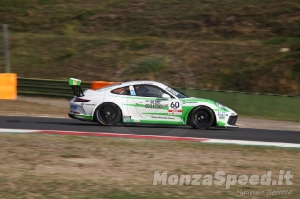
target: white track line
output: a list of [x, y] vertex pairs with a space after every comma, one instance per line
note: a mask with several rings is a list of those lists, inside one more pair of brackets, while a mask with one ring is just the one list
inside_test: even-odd
[[20, 129], [10, 129], [0, 128], [0, 133], [30, 133], [39, 132], [39, 130], [34, 130]]
[[270, 146], [281, 147], [285, 147], [300, 148], [300, 144], [289, 143], [275, 142], [271, 142], [255, 141], [251, 141], [237, 140], [233, 140], [215, 139], [211, 139], [202, 142], [210, 143], [227, 144], [232, 144], [245, 145], [262, 146]]

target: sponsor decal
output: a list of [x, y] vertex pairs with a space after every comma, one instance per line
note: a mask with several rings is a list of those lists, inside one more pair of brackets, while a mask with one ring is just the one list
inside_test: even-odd
[[158, 100], [147, 100], [146, 104], [147, 103], [146, 105], [145, 103], [145, 108], [159, 109], [163, 109], [168, 106], [166, 105], [160, 104], [160, 101]]
[[131, 116], [128, 116], [124, 115], [123, 118], [123, 122], [130, 122], [131, 120]]
[[156, 119], [165, 119], [174, 120], [175, 118], [167, 116], [151, 116], [151, 118]]
[[169, 101], [168, 110], [168, 114], [171, 115], [182, 115], [182, 104], [179, 100], [175, 100], [173, 101]]
[[218, 117], [221, 119], [225, 119], [225, 117], [226, 113], [224, 112], [218, 112]]
[[95, 106], [97, 104], [90, 104], [86, 103], [83, 105]]
[[159, 109], [165, 109], [163, 108], [167, 105], [157, 104], [145, 104], [145, 108]]
[[178, 92], [169, 87], [168, 87], [165, 89], [174, 95], [176, 95], [177, 97], [178, 93]]
[[130, 95], [136, 96], [135, 90], [134, 90], [133, 86], [128, 87], [130, 88]]
[[199, 103], [197, 102], [185, 102], [184, 100], [183, 104], [188, 104]]
[[71, 105], [70, 108], [73, 109], [77, 109], [77, 106], [75, 105]]
[[149, 84], [149, 85], [153, 84], [153, 82], [143, 81], [139, 83], [142, 84]]
[[82, 102], [81, 105], [82, 106], [87, 105], [91, 106], [95, 106], [97, 104], [91, 104]]
[[77, 85], [77, 80], [73, 80], [73, 85]]
[[160, 104], [161, 101], [159, 100], [147, 100], [152, 104]]
[[140, 122], [140, 120], [138, 119], [134, 119], [134, 122]]

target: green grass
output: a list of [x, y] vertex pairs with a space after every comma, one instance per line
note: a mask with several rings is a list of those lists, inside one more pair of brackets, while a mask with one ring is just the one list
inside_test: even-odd
[[[0, 14], [2, 18], [2, 23], [7, 23], [10, 31], [10, 53], [12, 70], [21, 77], [34, 77], [58, 79], [66, 79], [72, 76], [88, 81], [95, 80], [112, 80], [120, 70], [123, 74], [117, 74], [118, 81], [137, 79], [151, 79], [177, 86], [194, 85], [198, 88], [284, 94], [293, 95], [300, 95], [299, 83], [300, 79], [300, 2], [296, 0], [285, 2], [278, 0], [269, 0], [265, 1], [255, 0], [247, 1], [235, 0], [213, 1], [197, 0], [185, 1], [173, 0], [163, 1], [107, 0], [103, 1], [79, 0], [74, 1], [68, 0], [14, 0], [1, 0], [0, 5]], [[150, 66], [140, 67], [150, 59], [155, 60]], [[290, 48], [289, 52], [284, 53], [280, 52], [280, 48]], [[186, 75], [186, 68], [190, 69], [192, 75]], [[0, 58], [0, 68], [4, 63]], [[133, 63], [138, 67], [131, 67]]]

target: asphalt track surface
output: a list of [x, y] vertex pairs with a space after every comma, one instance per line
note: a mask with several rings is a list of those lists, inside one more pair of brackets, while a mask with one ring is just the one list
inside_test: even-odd
[[96, 123], [91, 122], [87, 122], [66, 118], [31, 117], [13, 116], [0, 116], [0, 128], [19, 129], [48, 130], [69, 131], [92, 132], [100, 132], [111, 133], [128, 134], [151, 135], [169, 136], [192, 137], [205, 138], [218, 139], [239, 140], [256, 141], [273, 142], [296, 143], [300, 143], [300, 132], [294, 131], [271, 130], [239, 128], [229, 129], [217, 129], [213, 128], [206, 130], [193, 129], [188, 126], [167, 126], [145, 125], [130, 125], [106, 126], [101, 126]]

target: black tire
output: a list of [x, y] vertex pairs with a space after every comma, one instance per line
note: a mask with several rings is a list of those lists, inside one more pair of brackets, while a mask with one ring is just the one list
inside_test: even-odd
[[198, 106], [191, 111], [188, 118], [188, 124], [192, 126], [193, 128], [202, 129], [206, 129], [210, 128], [213, 124], [215, 117], [212, 111], [212, 110], [207, 107], [203, 106]]
[[118, 106], [112, 103], [103, 103], [96, 109], [95, 114], [95, 118], [98, 123], [102, 125], [117, 125], [121, 120], [122, 113]]

